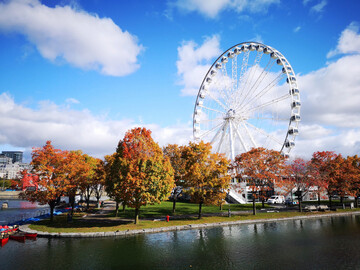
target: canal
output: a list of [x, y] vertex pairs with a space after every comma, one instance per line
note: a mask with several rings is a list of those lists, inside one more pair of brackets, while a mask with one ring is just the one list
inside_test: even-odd
[[241, 225], [204, 229], [181, 231], [113, 238], [89, 239], [53, 239], [39, 238], [35, 241], [28, 240], [24, 243], [11, 241], [0, 249], [0, 255], [1, 269], [152, 269], [360, 269], [360, 214], [351, 216], [276, 222], [259, 224]]

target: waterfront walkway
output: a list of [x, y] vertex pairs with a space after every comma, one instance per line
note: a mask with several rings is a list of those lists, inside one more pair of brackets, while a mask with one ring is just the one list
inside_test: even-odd
[[[38, 237], [71, 238], [84, 238], [107, 237], [111, 237], [124, 236], [148, 233], [157, 233], [162, 232], [183, 230], [207, 228], [221, 226], [227, 226], [245, 224], [247, 224], [277, 222], [293, 220], [311, 219], [318, 218], [331, 217], [355, 215], [360, 215], [360, 211], [353, 211], [351, 212], [347, 212], [335, 213], [331, 212], [308, 215], [306, 214], [299, 216], [281, 218], [246, 220], [242, 220], [226, 222], [207, 223], [199, 224], [194, 224], [175, 226], [167, 226], [163, 227], [134, 230], [115, 231], [107, 232], [72, 233], [51, 233], [33, 230], [29, 228], [30, 224], [20, 226], [20, 231], [31, 233], [38, 233]], [[90, 222], [100, 220], [106, 224], [107, 219], [110, 223], [110, 219], [107, 214], [114, 211], [115, 208], [113, 204], [107, 204], [99, 213], [86, 215], [82, 217]], [[124, 222], [119, 219], [119, 223]]]

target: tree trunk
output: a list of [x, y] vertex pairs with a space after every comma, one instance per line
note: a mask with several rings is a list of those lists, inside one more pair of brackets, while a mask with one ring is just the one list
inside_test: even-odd
[[99, 197], [95, 197], [97, 198], [97, 208], [100, 208], [100, 198]]
[[355, 208], [358, 208], [359, 204], [359, 199], [358, 199], [360, 195], [358, 194], [355, 198]]
[[53, 215], [56, 202], [56, 200], [53, 200], [49, 202], [48, 203], [50, 207], [50, 222], [53, 222]]
[[262, 199], [262, 208], [265, 208], [265, 199]]
[[125, 212], [125, 208], [126, 206], [125, 202], [122, 202], [122, 208], [123, 206], [122, 211], [123, 212]]
[[344, 198], [342, 195], [340, 198], [340, 203], [343, 204]]
[[255, 197], [253, 194], [253, 215], [256, 215], [256, 206], [255, 201]]
[[318, 193], [318, 205], [322, 204], [321, 203], [321, 200], [320, 193]]
[[116, 201], [115, 215], [115, 217], [118, 217], [118, 215], [119, 203], [120, 202]]
[[329, 206], [331, 209], [332, 205], [332, 198], [330, 194], [329, 196]]
[[139, 222], [139, 209], [137, 208], [135, 208], [135, 222], [133, 223], [138, 224]]
[[74, 209], [75, 203], [75, 195], [73, 194], [71, 195], [69, 195], [69, 202], [71, 206], [71, 216], [73, 216]]
[[224, 204], [220, 203], [220, 211], [224, 210], [223, 209], [223, 205]]
[[174, 195], [173, 202], [173, 206], [172, 213], [174, 214], [176, 210], [176, 199]]
[[89, 185], [87, 188], [86, 195], [86, 199], [87, 209], [89, 209], [89, 203], [91, 194]]
[[300, 196], [298, 197], [299, 205], [299, 212], [302, 212], [302, 196]]
[[199, 205], [199, 208], [198, 219], [201, 219], [202, 215], [202, 203], [203, 205], [202, 201]]

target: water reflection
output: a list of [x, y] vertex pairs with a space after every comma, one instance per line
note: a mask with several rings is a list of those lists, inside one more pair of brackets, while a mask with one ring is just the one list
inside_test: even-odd
[[39, 239], [35, 242], [27, 242], [23, 244], [11, 241], [0, 250], [0, 259], [6, 269], [48, 269], [51, 264], [51, 269], [172, 269], [302, 269], [360, 269], [360, 216], [342, 217], [262, 223], [194, 230], [168, 232], [117, 238], [87, 239]]

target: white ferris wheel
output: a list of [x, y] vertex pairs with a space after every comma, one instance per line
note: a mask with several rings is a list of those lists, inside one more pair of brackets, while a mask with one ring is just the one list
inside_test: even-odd
[[233, 160], [238, 154], [249, 151], [253, 147], [263, 147], [276, 150], [287, 156], [295, 145], [295, 139], [298, 134], [298, 127], [300, 119], [300, 95], [295, 74], [289, 62], [280, 52], [269, 46], [255, 42], [244, 42], [231, 47], [218, 57], [208, 71], [201, 84], [196, 100], [193, 117], [193, 132], [195, 140], [202, 140], [206, 142], [211, 142], [214, 152], [225, 153], [227, 157]]

